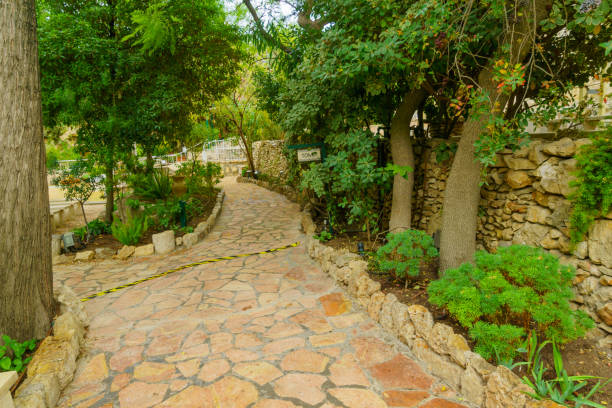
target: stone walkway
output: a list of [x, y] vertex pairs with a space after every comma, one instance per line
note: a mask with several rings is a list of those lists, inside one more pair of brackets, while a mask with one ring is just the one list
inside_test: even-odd
[[[275, 253], [203, 265], [98, 298], [85, 303], [91, 321], [84, 354], [80, 358], [75, 378], [60, 398], [59, 407], [143, 408], [147, 407], [258, 408], [320, 407], [378, 408], [385, 407], [461, 408], [451, 390], [416, 363], [405, 346], [391, 338], [361, 310], [353, 306], [342, 290], [310, 260], [303, 245]], [[113, 261], [55, 267], [55, 280], [69, 286], [80, 295], [85, 295], [197, 260], [269, 249], [304, 239], [299, 230], [299, 208], [281, 196], [250, 184], [238, 184], [226, 181], [223, 186], [227, 194], [222, 213], [213, 232], [197, 246], [164, 257], [156, 256], [123, 262]]]

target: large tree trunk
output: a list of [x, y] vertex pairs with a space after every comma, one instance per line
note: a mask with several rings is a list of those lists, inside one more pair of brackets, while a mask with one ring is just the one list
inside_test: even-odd
[[[410, 139], [410, 123], [414, 113], [425, 96], [425, 92], [421, 90], [416, 90], [405, 95], [403, 100], [396, 111], [391, 122], [390, 137], [390, 144], [393, 163], [400, 166], [409, 166], [414, 168], [414, 156], [411, 137]], [[411, 228], [412, 206], [412, 193], [414, 182], [414, 172], [410, 172], [407, 177], [403, 177], [399, 174], [394, 175], [393, 185], [392, 202], [389, 226], [390, 232], [397, 232]]]
[[42, 338], [47, 334], [54, 311], [48, 190], [43, 136], [36, 25], [35, 0], [0, 1], [0, 88], [3, 94], [0, 109], [0, 195], [0, 256], [2, 262], [0, 269], [0, 334], [6, 334], [21, 341], [33, 338]]
[[[444, 196], [440, 256], [440, 269], [443, 271], [450, 268], [455, 268], [465, 262], [470, 262], [476, 249], [476, 237], [478, 210], [480, 195], [480, 184], [481, 166], [475, 156], [474, 144], [485, 129], [489, 116], [483, 115], [479, 117], [471, 117], [466, 121], [446, 185]], [[535, 39], [535, 34], [532, 30], [548, 13], [546, 9], [551, 0], [535, 0], [535, 5], [530, 4], [518, 11], [523, 12], [515, 17], [514, 24], [509, 24], [503, 42], [510, 46], [509, 60], [512, 65], [522, 62], [532, 49]], [[497, 93], [497, 85], [493, 80], [493, 60], [481, 72], [478, 77], [478, 84], [489, 98], [490, 111], [499, 114], [503, 112], [510, 95]]]

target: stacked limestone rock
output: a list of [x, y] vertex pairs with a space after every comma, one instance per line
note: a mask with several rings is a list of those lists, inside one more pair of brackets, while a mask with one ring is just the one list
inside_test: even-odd
[[[564, 138], [556, 141], [533, 140], [530, 145], [514, 152], [507, 149], [498, 154], [496, 165], [489, 171], [488, 179], [481, 192], [477, 239], [481, 247], [493, 252], [497, 247], [515, 244], [523, 244], [545, 248], [560, 257], [562, 262], [576, 266], [576, 304], [592, 316], [598, 324], [598, 333], [592, 333], [602, 338], [601, 346], [612, 345], [612, 212], [605, 217], [595, 221], [586, 239], [572, 248], [569, 237], [569, 218], [572, 207], [567, 197], [573, 192], [569, 184], [574, 178], [573, 173], [576, 169], [575, 154], [580, 147], [591, 142], [586, 138], [575, 140]], [[439, 216], [442, 206], [444, 185], [448, 170], [448, 164], [438, 165], [435, 160], [435, 155], [431, 154], [427, 164], [422, 192], [417, 192], [424, 198], [423, 215], [414, 223], [430, 233], [440, 228]]]
[[282, 140], [267, 140], [263, 141], [258, 141], [253, 143], [253, 154], [255, 167], [259, 173], [279, 178], [283, 181], [286, 181], [289, 169], [287, 159], [283, 153], [284, 141]]

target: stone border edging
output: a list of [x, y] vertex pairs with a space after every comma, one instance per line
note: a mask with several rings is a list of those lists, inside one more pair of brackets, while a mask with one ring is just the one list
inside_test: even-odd
[[236, 182], [241, 183], [247, 183], [254, 184], [266, 189], [280, 194], [286, 197], [290, 201], [297, 203], [299, 202], [298, 197], [298, 192], [293, 188], [287, 185], [275, 185], [266, 181], [262, 180], [237, 176], [236, 178]]
[[451, 327], [441, 323], [435, 323], [432, 314], [423, 305], [403, 305], [393, 293], [385, 295], [381, 290], [381, 284], [371, 279], [367, 272], [368, 264], [357, 255], [344, 250], [336, 250], [322, 244], [311, 236], [315, 233], [315, 225], [308, 211], [303, 211], [301, 219], [302, 227], [306, 235], [305, 243], [309, 256], [319, 263], [323, 271], [328, 274], [352, 296], [382, 328], [408, 346], [417, 358], [421, 360], [430, 372], [444, 380], [470, 403], [487, 408], [546, 408], [562, 407], [551, 401], [536, 401], [524, 393], [533, 391], [525, 384], [509, 368], [502, 366], [493, 366], [478, 354], [471, 351], [466, 339], [462, 335], [454, 333]]
[[15, 393], [14, 406], [18, 408], [51, 408], [55, 407], [62, 390], [72, 381], [76, 367], [76, 361], [84, 342], [85, 328], [89, 323], [83, 306], [73, 291], [66, 286], [62, 286], [53, 294], [59, 305], [59, 316], [55, 319], [53, 327], [53, 335], [46, 337], [40, 344], [26, 370], [27, 378], [17, 389]]
[[225, 195], [225, 191], [221, 190], [217, 194], [215, 204], [211, 213], [207, 219], [197, 224], [193, 232], [185, 234], [181, 237], [175, 237], [173, 230], [169, 230], [153, 235], [153, 243], [139, 246], [124, 246], [115, 253], [113, 252], [108, 253], [104, 250], [111, 250], [108, 248], [99, 248], [92, 250], [77, 252], [74, 258], [64, 254], [53, 257], [53, 265], [67, 263], [73, 261], [90, 261], [96, 259], [108, 259], [112, 257], [113, 259], [126, 260], [131, 257], [139, 257], [150, 256], [155, 254], [162, 255], [166, 255], [174, 251], [180, 247], [189, 248], [204, 239], [213, 228], [220, 213]]

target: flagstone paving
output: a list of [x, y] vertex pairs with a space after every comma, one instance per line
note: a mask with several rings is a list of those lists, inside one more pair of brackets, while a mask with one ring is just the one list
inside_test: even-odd
[[[62, 394], [58, 407], [146, 408], [150, 407], [207, 408], [248, 408], [335, 407], [362, 408], [394, 407], [462, 408], [454, 393], [439, 380], [424, 371], [405, 346], [391, 338], [360, 309], [354, 306], [344, 293], [308, 256], [303, 245], [273, 253], [202, 265], [97, 298], [85, 303], [91, 322], [84, 352], [80, 358], [74, 380]], [[299, 231], [299, 208], [281, 196], [252, 185], [223, 181], [226, 197], [222, 213], [213, 232], [197, 246], [165, 256], [155, 256], [124, 261], [108, 261], [55, 267], [56, 284], [64, 283], [82, 296], [197, 260], [256, 251], [282, 246], [305, 238]]]

